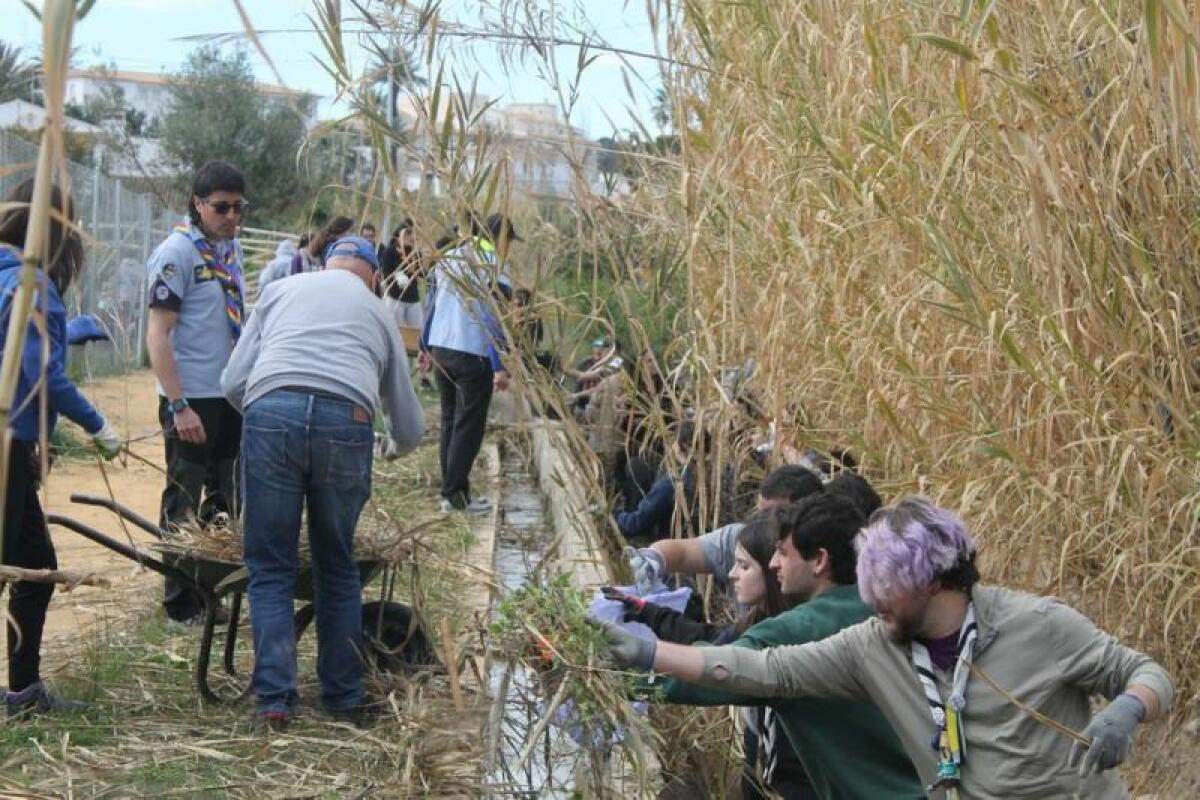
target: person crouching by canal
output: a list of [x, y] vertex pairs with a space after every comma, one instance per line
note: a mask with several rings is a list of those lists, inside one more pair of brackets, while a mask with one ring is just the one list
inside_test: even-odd
[[[38, 448], [42, 427], [39, 385], [44, 379], [48, 413], [44, 430], [52, 432], [60, 413], [83, 427], [105, 460], [118, 455], [122, 441], [66, 374], [67, 331], [65, 307], [62, 296], [83, 268], [83, 250], [79, 234], [62, 221], [75, 220], [71, 199], [54, 186], [51, 195], [52, 217], [41, 269], [36, 270], [34, 312], [45, 310], [45, 330], [49, 337], [49, 359], [43, 372], [41, 335], [31, 316], [27, 329], [8, 431], [7, 491], [4, 509], [1, 564], [30, 569], [57, 569], [56, 555], [38, 497], [42, 463]], [[84, 704], [59, 697], [44, 686], [40, 674], [40, 646], [53, 584], [20, 581], [10, 585], [7, 628], [8, 690], [2, 693], [8, 717], [83, 710]], [[31, 178], [17, 186], [6, 199], [0, 222], [0, 352], [9, 357], [7, 337], [14, 300], [20, 281], [34, 182]]]
[[362, 666], [358, 655], [361, 635], [361, 585], [354, 553], [354, 535], [359, 515], [371, 492], [374, 437], [372, 423], [381, 407], [387, 413], [397, 454], [414, 448], [423, 437], [424, 417], [410, 382], [406, 353], [393, 319], [374, 291], [380, 274], [375, 248], [359, 236], [340, 238], [328, 252], [325, 271], [298, 275], [266, 287], [221, 379], [228, 402], [244, 413], [241, 470], [244, 494], [244, 555], [250, 578], [248, 591], [255, 656], [252, 685], [256, 698], [255, 727], [274, 730], [286, 727], [297, 699], [297, 673], [293, 612], [294, 584], [298, 566], [298, 538], [305, 502], [314, 570], [318, 648], [317, 668], [324, 709], [336, 720], [363, 723]]

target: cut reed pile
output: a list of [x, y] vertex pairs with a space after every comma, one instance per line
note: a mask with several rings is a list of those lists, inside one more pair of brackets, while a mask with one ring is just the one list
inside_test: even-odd
[[[796, 3], [696, 1], [681, 5], [677, 56], [702, 67], [673, 74], [675, 118], [685, 123], [677, 193], [640, 192], [637, 215], [666, 238], [687, 240], [698, 405], [720, 405], [717, 368], [755, 359], [757, 399], [786, 432], [806, 444], [853, 447], [889, 493], [920, 492], [963, 512], [981, 541], [986, 579], [1067, 596], [1111, 631], [1161, 658], [1180, 682], [1178, 722], [1195, 715], [1200, 681], [1200, 542], [1196, 530], [1200, 436], [1196, 418], [1198, 280], [1196, 11], [1175, 2], [871, 3], [831, 0]], [[1180, 757], [1172, 744], [1138, 759], [1153, 769]], [[1146, 785], [1169, 784], [1169, 768]]]
[[[388, 519], [380, 517], [379, 509], [370, 509], [355, 533], [355, 558], [377, 560], [390, 563], [405, 562], [417, 549], [420, 535], [430, 529], [437, 520], [429, 519], [403, 527]], [[171, 552], [198, 554], [215, 560], [240, 563], [243, 559], [243, 533], [239, 524], [223, 513], [207, 525], [194, 521], [180, 526], [170, 541], [154, 544], [155, 549]], [[299, 562], [303, 564], [311, 561], [310, 546], [307, 535], [303, 531], [298, 541], [299, 549]]]

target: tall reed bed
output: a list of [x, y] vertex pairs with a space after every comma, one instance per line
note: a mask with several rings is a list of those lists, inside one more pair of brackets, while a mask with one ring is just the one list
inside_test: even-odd
[[[757, 398], [785, 432], [805, 444], [852, 447], [889, 495], [918, 491], [965, 513], [981, 542], [986, 579], [1070, 598], [1108, 629], [1161, 658], [1180, 682], [1177, 722], [1195, 716], [1200, 678], [1200, 537], [1196, 534], [1200, 440], [1196, 416], [1198, 316], [1197, 18], [1191, 4], [1161, 1], [894, 3], [824, 0], [800, 2], [690, 0], [674, 9], [682, 25], [674, 56], [693, 65], [673, 73], [672, 100], [684, 130], [676, 193], [639, 193], [641, 217], [665, 238], [687, 242], [694, 363], [701, 376], [753, 357]], [[696, 381], [700, 405], [721, 405], [716, 379]], [[1180, 755], [1173, 743], [1139, 761], [1161, 767]]]

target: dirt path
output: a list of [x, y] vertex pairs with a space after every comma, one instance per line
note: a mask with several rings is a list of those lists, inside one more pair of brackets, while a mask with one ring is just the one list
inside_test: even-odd
[[[69, 593], [56, 592], [50, 606], [43, 652], [51, 666], [65, 649], [54, 646], [57, 641], [73, 639], [89, 627], [123, 618], [132, 610], [151, 606], [161, 592], [161, 578], [126, 559], [65, 529], [51, 528], [61, 568], [96, 573], [111, 579], [112, 589], [80, 587]], [[149, 370], [94, 382], [82, 388], [121, 435], [135, 440], [159, 430], [154, 380]], [[115, 516], [106, 510], [72, 504], [68, 498], [75, 492], [109, 497], [103, 475], [95, 462], [80, 460], [60, 460], [53, 468], [49, 477], [47, 511], [72, 517], [120, 540], [127, 538]], [[106, 464], [106, 471], [114, 498], [151, 520], [157, 519], [164, 475], [151, 467], [131, 459]], [[164, 458], [161, 437], [153, 436], [130, 445], [133, 452], [161, 467]], [[151, 537], [128, 525], [130, 534], [139, 545], [151, 541]], [[6, 647], [0, 636], [0, 653]], [[72, 433], [83, 436], [76, 427]]]

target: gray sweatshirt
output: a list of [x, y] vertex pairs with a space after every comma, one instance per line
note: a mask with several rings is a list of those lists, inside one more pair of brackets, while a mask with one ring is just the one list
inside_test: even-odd
[[302, 387], [347, 398], [376, 414], [382, 408], [390, 419], [391, 437], [402, 450], [412, 449], [421, 441], [424, 425], [423, 413], [411, 385], [406, 353], [393, 319], [379, 298], [355, 275], [342, 269], [300, 274], [266, 286], [222, 374], [222, 388], [230, 403], [239, 411], [273, 390], [288, 387]]
[[[1054, 599], [979, 585], [973, 591], [978, 629], [974, 663], [1013, 696], [1077, 732], [1086, 728], [1091, 714], [1089, 698], [1095, 694], [1111, 700], [1132, 684], [1152, 689], [1165, 712], [1173, 700], [1174, 684], [1165, 670], [1148, 656], [1120, 644], [1078, 612]], [[879, 618], [875, 617], [815, 643], [756, 650], [733, 646], [702, 648], [705, 674], [698, 683], [755, 698], [782, 697], [842, 698], [875, 704], [899, 736], [925, 785], [936, 780], [937, 758], [931, 745], [936, 730], [908, 648], [893, 644]], [[1112, 800], [1129, 796], [1115, 769], [1083, 780], [1066, 762], [1073, 741], [1034, 720], [973, 674], [968, 681], [963, 719], [966, 743], [961, 792], [962, 798], [1081, 798]], [[942, 698], [949, 696], [950, 674], [934, 669]], [[939, 790], [931, 796], [938, 800], [945, 794]]]

